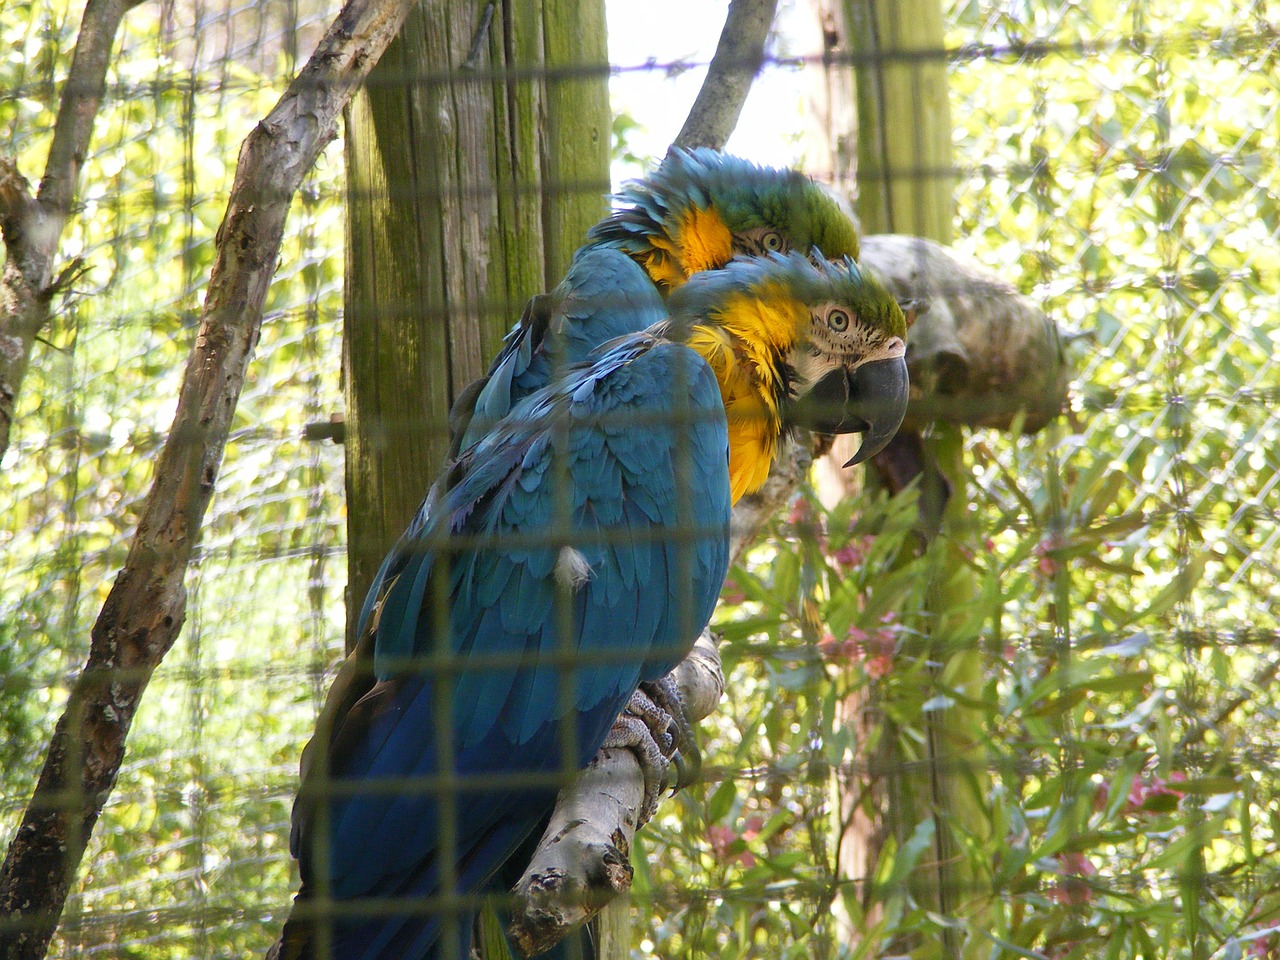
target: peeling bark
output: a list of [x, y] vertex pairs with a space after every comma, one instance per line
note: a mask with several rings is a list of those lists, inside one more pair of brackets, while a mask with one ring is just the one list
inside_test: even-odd
[[1034, 303], [1002, 279], [962, 259], [944, 245], [919, 237], [884, 234], [864, 237], [861, 261], [877, 273], [896, 296], [917, 301], [923, 312], [911, 331], [907, 357], [912, 386], [911, 404], [904, 427], [917, 430], [935, 419], [972, 427], [991, 427], [1008, 430], [1020, 416], [1022, 432], [1038, 431], [1060, 414], [1067, 403], [1069, 372], [1058, 327]]
[[[1071, 368], [1064, 351], [1062, 332], [1052, 319], [1004, 280], [959, 257], [947, 246], [924, 238], [894, 234], [871, 234], [863, 237], [860, 262], [878, 275], [897, 298], [914, 302], [918, 316], [909, 333], [907, 358], [911, 385], [909, 408], [899, 435], [873, 462], [892, 491], [900, 490], [925, 469], [919, 432], [934, 422], [1009, 430], [1016, 425], [1023, 434], [1039, 431], [1067, 408]], [[856, 438], [840, 437], [834, 440], [831, 456], [820, 465], [825, 481], [824, 502], [833, 503], [853, 493], [838, 466], [856, 450]], [[923, 504], [930, 528], [935, 527], [949, 491], [939, 488], [936, 504]], [[946, 484], [939, 476], [931, 482]]]
[[[552, 947], [573, 928], [589, 920], [613, 898], [629, 890], [633, 875], [629, 854], [643, 802], [643, 777], [636, 755], [628, 749], [602, 749], [583, 772], [562, 791], [555, 810], [527, 870], [513, 889], [516, 905], [508, 933], [522, 956], [533, 956]], [[692, 724], [713, 712], [726, 686], [715, 641], [709, 631], [703, 631], [690, 655], [673, 671]]]
[[[583, 772], [561, 792], [554, 812], [527, 869], [513, 889], [514, 904], [509, 932], [516, 949], [526, 958], [547, 950], [577, 926], [589, 920], [616, 897], [631, 888], [630, 846], [639, 824], [644, 792], [643, 777], [637, 756], [628, 749], [602, 749]], [[712, 713], [726, 687], [715, 640], [708, 629], [699, 637], [692, 652], [674, 671], [691, 725]]]
[[188, 363], [173, 424], [124, 565], [91, 632], [90, 656], [55, 731], [40, 779], [0, 871], [0, 953], [8, 960], [39, 960], [46, 951], [92, 831], [116, 780], [132, 719], [151, 676], [175, 640], [184, 621], [186, 594], [183, 581], [212, 493], [247, 364], [259, 336], [265, 298], [274, 273], [291, 198], [322, 149], [333, 136], [339, 112], [395, 34], [413, 0], [350, 0], [334, 21], [311, 59], [242, 147], [225, 218], [217, 233], [215, 258], [198, 335]]

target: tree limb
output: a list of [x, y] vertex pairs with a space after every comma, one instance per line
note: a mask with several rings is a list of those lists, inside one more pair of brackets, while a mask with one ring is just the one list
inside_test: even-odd
[[68, 77], [63, 88], [46, 167], [36, 196], [32, 195], [13, 158], [0, 158], [0, 231], [8, 253], [0, 280], [0, 459], [9, 445], [15, 405], [36, 339], [48, 322], [55, 286], [53, 282], [53, 261], [76, 194], [80, 171], [92, 137], [94, 123], [102, 101], [111, 51], [123, 16], [142, 0], [87, 0]]
[[[189, 359], [174, 420], [124, 566], [92, 630], [89, 657], [56, 728], [41, 776], [0, 872], [0, 955], [10, 960], [38, 960], [45, 954], [94, 825], [116, 780], [129, 728], [149, 679], [177, 637], [185, 618], [184, 576], [210, 500], [249, 359], [259, 335], [265, 298], [273, 277], [292, 196], [324, 146], [332, 139], [341, 109], [397, 32], [413, 0], [349, 0], [286, 93], [243, 143], [225, 218], [217, 232], [215, 257], [197, 339]], [[67, 190], [66, 181], [54, 179], [48, 190]]]
[[779, 0], [732, 0], [715, 54], [695, 102], [672, 146], [682, 148], [709, 147], [721, 151], [735, 127], [752, 83], [764, 60], [764, 47]]
[[922, 237], [882, 234], [863, 237], [860, 263], [876, 272], [893, 295], [915, 304], [920, 316], [912, 327], [907, 358], [912, 388], [905, 428], [917, 430], [934, 421], [1008, 430], [1020, 419], [1022, 432], [1030, 433], [1043, 428], [1066, 408], [1071, 370], [1064, 351], [1062, 330], [1041, 309], [1001, 278], [961, 258], [947, 246]]

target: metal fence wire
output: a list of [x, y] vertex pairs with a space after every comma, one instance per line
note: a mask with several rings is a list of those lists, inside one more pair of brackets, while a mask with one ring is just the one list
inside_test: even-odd
[[[1068, 410], [1039, 431], [919, 426], [922, 447], [951, 487], [940, 536], [920, 534], [929, 493], [918, 483], [894, 494], [873, 480], [840, 497], [800, 490], [732, 570], [715, 617], [727, 695], [700, 727], [701, 779], [667, 800], [634, 840], [624, 953], [659, 956], [1280, 958], [1280, 805], [1277, 801], [1280, 419], [1276, 409], [1280, 339], [1280, 11], [1273, 4], [1196, 0], [944, 3], [945, 41], [906, 59], [946, 65], [955, 189], [951, 250], [1039, 308], [1062, 332], [1072, 369]], [[345, 649], [347, 565], [343, 447], [307, 433], [341, 411], [344, 170], [341, 144], [327, 149], [291, 208], [281, 261], [204, 532], [189, 573], [187, 623], [142, 700], [121, 772], [79, 870], [49, 955], [160, 958], [261, 956], [278, 934], [299, 880], [288, 840], [300, 756]], [[0, 841], [11, 841], [89, 644], [89, 630], [124, 559], [176, 401], [240, 144], [304, 62], [337, 9], [314, 0], [275, 5], [199, 0], [139, 7], [126, 16], [59, 262], [73, 265], [20, 392], [0, 483]], [[583, 64], [584, 71], [613, 70], [614, 179], [641, 174], [660, 158], [680, 119], [666, 105], [695, 90], [723, 21], [720, 4], [647, 5], [609, 4], [612, 64]], [[0, 150], [32, 178], [42, 165], [82, 11], [63, 1], [7, 7], [0, 21]], [[834, 6], [785, 4], [732, 152], [831, 178], [804, 128], [805, 73], [844, 56], [819, 47]], [[897, 115], [885, 129], [912, 139], [914, 117]], [[599, 182], [557, 187], [598, 196]]]

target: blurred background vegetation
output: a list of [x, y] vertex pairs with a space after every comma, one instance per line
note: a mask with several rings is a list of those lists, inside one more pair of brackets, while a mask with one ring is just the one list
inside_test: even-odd
[[[874, 489], [827, 510], [807, 491], [733, 574], [718, 617], [730, 695], [703, 729], [707, 782], [671, 800], [637, 842], [634, 952], [662, 956], [1231, 958], [1280, 956], [1280, 803], [1277, 799], [1280, 419], [1276, 409], [1280, 331], [1280, 9], [1209, 0], [945, 4], [945, 38], [957, 184], [952, 246], [1026, 293], [1062, 325], [1078, 332], [1070, 413], [1034, 437], [975, 430], [962, 438], [968, 482], [942, 536], [921, 547], [914, 488], [894, 498]], [[188, 624], [143, 701], [123, 769], [54, 946], [54, 955], [160, 958], [260, 956], [294, 889], [286, 838], [298, 756], [343, 643], [346, 570], [342, 447], [303, 439], [303, 426], [341, 411], [343, 151], [333, 146], [299, 196], [205, 536], [191, 573]], [[121, 562], [173, 406], [240, 141], [280, 94], [333, 10], [304, 0], [284, 5], [144, 5], [127, 18], [62, 258], [82, 258], [28, 374], [0, 478], [0, 836], [7, 843], [39, 770], [44, 744], [86, 653], [89, 627]], [[81, 12], [75, 3], [10, 3], [0, 21], [0, 147], [32, 178], [40, 169]], [[623, 164], [646, 161], [644, 104], [615, 86], [615, 153]], [[918, 815], [900, 798], [920, 772], [975, 801]], [[802, 118], [774, 115], [766, 137], [806, 161]], [[770, 83], [793, 81], [803, 50], [784, 25]], [[919, 761], [939, 737], [960, 743], [950, 769]], [[683, 70], [654, 68], [646, 83], [678, 83]], [[783, 10], [783, 25], [814, 14], [799, 3]], [[939, 608], [960, 577], [968, 600]], [[850, 874], [850, 842], [872, 851]], [[640, 15], [615, 3], [615, 27]]]

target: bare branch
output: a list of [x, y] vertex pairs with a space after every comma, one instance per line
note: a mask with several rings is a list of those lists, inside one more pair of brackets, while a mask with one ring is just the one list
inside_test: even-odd
[[683, 148], [707, 147], [723, 149], [737, 122], [753, 80], [764, 60], [764, 47], [779, 0], [732, 0], [716, 51], [698, 96], [672, 146]]
[[89, 658], [57, 725], [41, 777], [0, 872], [0, 954], [10, 960], [37, 960], [44, 955], [95, 823], [116, 780], [130, 725], [149, 679], [177, 637], [185, 616], [184, 576], [211, 497], [250, 355], [258, 339], [266, 294], [273, 276], [291, 198], [322, 149], [332, 138], [340, 111], [398, 30], [413, 0], [348, 0], [310, 60], [268, 116], [249, 135], [242, 148], [226, 214], [217, 234], [217, 247], [199, 333], [188, 364], [173, 423], [124, 566], [92, 630]]
[[8, 254], [0, 282], [0, 458], [9, 445], [14, 409], [35, 342], [49, 320], [52, 297], [53, 262], [76, 193], [80, 170], [91, 140], [94, 123], [102, 101], [111, 51], [123, 16], [142, 0], [88, 0], [80, 27], [70, 70], [62, 94], [44, 174], [34, 199], [13, 158], [0, 158], [0, 228]]
[[105, 91], [105, 79], [116, 34], [124, 14], [140, 4], [143, 0], [88, 0], [77, 37], [77, 43], [55, 124], [50, 150], [37, 198], [47, 215], [64, 218], [69, 215], [78, 182], [80, 169], [87, 154], [95, 120]]
[[[602, 749], [583, 772], [559, 795], [557, 805], [529, 866], [514, 888], [515, 906], [509, 932], [516, 947], [526, 958], [546, 951], [577, 926], [588, 921], [612, 899], [630, 888], [633, 872], [630, 862], [630, 846], [638, 825], [644, 794], [643, 776], [636, 755], [628, 749]], [[691, 653], [674, 671], [691, 724], [701, 720], [715, 708], [725, 687], [716, 644], [709, 631], [704, 631]]]

